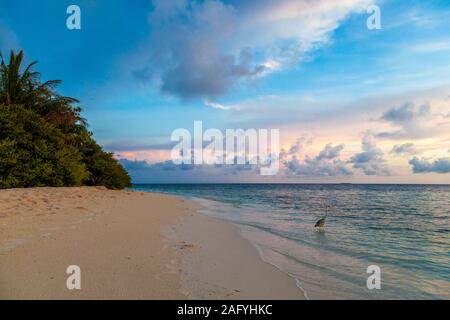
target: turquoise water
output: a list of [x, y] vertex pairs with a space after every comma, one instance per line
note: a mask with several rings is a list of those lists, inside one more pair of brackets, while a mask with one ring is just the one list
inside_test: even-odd
[[[203, 213], [236, 223], [241, 226], [243, 236], [250, 240], [258, 249], [262, 259], [290, 275], [308, 299], [450, 299], [450, 186], [414, 185], [336, 185], [226, 184], [173, 184], [169, 185], [135, 185], [133, 189], [182, 195], [195, 199], [204, 205]], [[369, 290], [366, 286], [368, 265], [378, 265], [381, 269], [381, 289]], [[333, 206], [326, 220], [325, 233], [314, 231], [313, 224], [324, 215], [325, 204]]]

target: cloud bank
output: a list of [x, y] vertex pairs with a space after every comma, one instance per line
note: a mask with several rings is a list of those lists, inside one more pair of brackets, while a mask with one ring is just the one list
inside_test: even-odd
[[412, 167], [413, 173], [417, 174], [422, 173], [436, 173], [443, 174], [450, 173], [450, 158], [440, 158], [433, 161], [429, 161], [425, 159], [420, 159], [415, 157], [408, 162]]

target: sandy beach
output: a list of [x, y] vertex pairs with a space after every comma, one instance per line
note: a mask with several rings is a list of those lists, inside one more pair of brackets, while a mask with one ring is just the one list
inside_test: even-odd
[[[256, 249], [239, 235], [239, 230], [237, 226], [205, 216], [197, 212], [199, 204], [179, 197], [158, 194], [127, 191], [116, 191], [93, 187], [74, 188], [45, 188], [0, 190], [0, 299], [301, 299], [302, 295], [294, 280], [274, 267], [261, 260]], [[81, 290], [68, 290], [66, 286], [66, 268], [71, 265], [78, 265], [81, 271]]]

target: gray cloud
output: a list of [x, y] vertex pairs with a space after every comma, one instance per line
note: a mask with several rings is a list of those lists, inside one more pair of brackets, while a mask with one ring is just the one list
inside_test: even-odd
[[[119, 159], [119, 161], [126, 169], [130, 171], [143, 170], [157, 170], [170, 171], [181, 170], [183, 171], [195, 169], [196, 166], [191, 164], [182, 164], [178, 165], [174, 164], [171, 160], [168, 160], [151, 164], [144, 160], [141, 161], [137, 160]], [[197, 166], [200, 167], [202, 166]]]
[[141, 82], [150, 83], [156, 86], [164, 93], [186, 99], [213, 99], [225, 94], [236, 84], [252, 80], [275, 71], [285, 66], [291, 66], [307, 58], [308, 53], [319, 47], [328, 43], [333, 30], [352, 12], [362, 12], [371, 0], [356, 0], [339, 2], [298, 0], [262, 1], [258, 0], [238, 1], [231, 4], [216, 0], [197, 1], [193, 0], [153, 0], [153, 10], [149, 16], [151, 34], [148, 42], [132, 59], [132, 75]]
[[224, 94], [238, 81], [254, 77], [265, 71], [265, 67], [261, 64], [254, 63], [253, 51], [247, 47], [240, 48], [236, 54], [227, 52], [222, 49], [225, 41], [230, 38], [236, 30], [237, 14], [234, 8], [219, 1], [192, 2], [175, 0], [153, 1], [154, 9], [149, 19], [152, 31], [151, 46], [146, 55], [150, 56], [151, 66], [144, 66], [133, 71], [132, 74], [139, 80], [146, 83], [152, 80], [157, 82], [161, 91], [184, 99], [199, 98], [214, 98]]
[[280, 159], [286, 159], [290, 156], [293, 156], [297, 154], [302, 151], [303, 151], [304, 145], [309, 145], [312, 143], [313, 139], [312, 137], [305, 135], [296, 140], [295, 144], [291, 145], [289, 149], [287, 151], [283, 149], [280, 151]]
[[430, 106], [426, 104], [416, 107], [412, 103], [408, 103], [396, 108], [391, 108], [383, 114], [379, 120], [386, 122], [400, 128], [396, 130], [378, 133], [376, 137], [396, 139], [407, 138], [420, 138], [428, 136], [433, 132], [432, 128], [426, 127], [427, 122], [430, 118], [431, 114], [430, 110], [431, 110]]
[[415, 157], [408, 162], [412, 167], [413, 173], [417, 174], [420, 173], [438, 173], [443, 174], [450, 173], [450, 158], [441, 158], [433, 161], [429, 161], [425, 159], [420, 159]]
[[171, 160], [154, 163], [150, 163], [146, 161], [131, 160], [125, 159], [118, 160], [127, 170], [132, 178], [134, 183], [162, 183], [171, 182], [225, 182], [248, 181], [266, 181], [259, 173], [259, 166], [246, 164], [238, 165], [193, 165], [186, 164], [176, 165]]
[[132, 178], [133, 183], [155, 183], [174, 182], [195, 181], [199, 175], [192, 165], [188, 166], [177, 166], [171, 161], [164, 161], [156, 163], [149, 163], [146, 161], [131, 160], [125, 159], [120, 159], [119, 161], [129, 173]]
[[[173, 67], [164, 71], [161, 75], [161, 90], [167, 93], [179, 96], [186, 99], [197, 98], [195, 97], [208, 98], [217, 97], [225, 94], [232, 85], [239, 80], [245, 79], [259, 74], [264, 70], [264, 66], [252, 66], [250, 62], [251, 60], [251, 53], [249, 48], [242, 50], [238, 59], [231, 55], [220, 55], [212, 48], [204, 46], [201, 48], [194, 44], [192, 47], [185, 47], [182, 56], [177, 56], [178, 64]], [[199, 55], [205, 56], [206, 61], [199, 61]]]
[[398, 108], [393, 108], [387, 111], [382, 115], [381, 119], [387, 121], [389, 121], [395, 123], [403, 123], [408, 122], [414, 119], [414, 115], [413, 106], [412, 104], [406, 104]]
[[[134, 181], [141, 181], [145, 176], [145, 180], [158, 181], [170, 181], [171, 179], [181, 181], [205, 181], [214, 177], [217, 179], [233, 179], [255, 181], [263, 179], [259, 174], [261, 165], [252, 165], [247, 162], [245, 164], [223, 165], [190, 165], [186, 164], [176, 165], [171, 160], [154, 163], [144, 161], [120, 159], [120, 163], [129, 171]], [[304, 160], [301, 164], [297, 158], [296, 153], [303, 150], [303, 144], [307, 144], [311, 143], [311, 138], [306, 137], [302, 137], [286, 152], [280, 155], [280, 161], [283, 166], [280, 169], [280, 176], [284, 174], [294, 176], [318, 177], [351, 176], [352, 172], [348, 166], [348, 163], [340, 159], [340, 153], [344, 147], [343, 145], [334, 146], [330, 144], [326, 145], [316, 157], [305, 156]], [[236, 155], [235, 162], [238, 160]]]
[[177, 142], [157, 143], [150, 143], [150, 144], [131, 142], [133, 141], [116, 141], [118, 142], [111, 143], [104, 145], [105, 150], [113, 152], [135, 151], [162, 150], [171, 150]]
[[332, 144], [328, 144], [319, 154], [317, 158], [317, 160], [328, 159], [333, 159], [339, 156], [340, 152], [343, 150], [344, 146], [343, 144], [333, 147]]
[[[301, 162], [296, 155], [289, 159], [284, 158], [290, 153], [281, 154], [281, 159], [285, 166], [288, 174], [293, 174], [301, 176], [316, 177], [347, 175], [352, 175], [352, 171], [348, 167], [347, 163], [339, 159], [340, 153], [343, 149], [345, 145], [339, 145], [334, 147], [329, 143], [319, 154], [318, 156], [312, 158], [306, 155], [303, 162]], [[299, 145], [302, 140], [298, 140], [297, 144], [290, 148], [292, 149], [302, 149], [302, 145]]]
[[323, 177], [327, 176], [329, 177], [343, 175], [352, 175], [353, 173], [348, 167], [346, 162], [341, 160], [337, 159], [330, 161], [319, 160], [316, 158], [305, 157], [304, 162], [300, 162], [295, 155], [291, 160], [286, 161], [286, 166], [288, 170], [288, 173], [293, 173], [296, 175], [312, 177]]
[[386, 165], [385, 161], [383, 158], [383, 154], [382, 150], [378, 148], [372, 136], [367, 134], [363, 137], [362, 144], [362, 152], [356, 154], [351, 158], [349, 162], [352, 163], [355, 169], [360, 169], [367, 175], [377, 175], [386, 176], [391, 175], [391, 171]]
[[151, 165], [145, 161], [141, 161], [135, 160], [134, 161], [126, 159], [119, 159], [119, 163], [120, 163], [128, 170], [138, 170], [147, 169], [151, 167]]
[[396, 145], [392, 148], [391, 154], [392, 153], [397, 154], [413, 154], [417, 153], [417, 151], [413, 143], [404, 143], [406, 144]]

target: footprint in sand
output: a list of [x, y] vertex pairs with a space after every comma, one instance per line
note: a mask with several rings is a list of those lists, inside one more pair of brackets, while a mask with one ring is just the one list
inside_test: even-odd
[[192, 249], [196, 248], [196, 246], [192, 244], [189, 244], [183, 241], [181, 244], [177, 244], [176, 247], [182, 250], [185, 249]]

